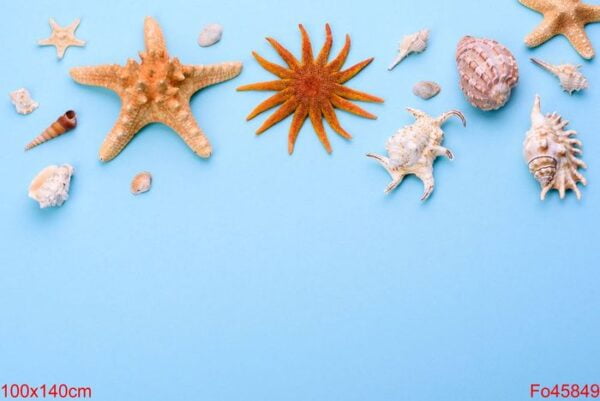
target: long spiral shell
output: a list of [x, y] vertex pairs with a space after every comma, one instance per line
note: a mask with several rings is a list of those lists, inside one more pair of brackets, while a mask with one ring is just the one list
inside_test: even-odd
[[59, 136], [71, 130], [77, 126], [76, 111], [70, 110], [62, 115], [39, 135], [26, 145], [25, 150], [29, 150], [41, 144]]
[[513, 88], [517, 85], [519, 77], [518, 65], [515, 58], [507, 48], [496, 41], [489, 39], [477, 38], [466, 36], [458, 43], [456, 55], [457, 66], [460, 77], [460, 86], [465, 96], [472, 105], [485, 111], [495, 110], [504, 106], [509, 99]]
[[547, 193], [552, 189], [558, 190], [561, 199], [565, 197], [566, 190], [573, 190], [579, 200], [582, 194], [576, 184], [580, 183], [586, 185], [587, 181], [577, 169], [586, 168], [586, 164], [575, 156], [581, 154], [581, 142], [573, 137], [577, 134], [574, 130], [564, 130], [569, 123], [556, 113], [544, 115], [541, 111], [540, 97], [536, 96], [531, 116], [532, 127], [527, 133], [524, 143], [524, 157], [530, 171], [541, 185], [541, 200], [545, 199]]

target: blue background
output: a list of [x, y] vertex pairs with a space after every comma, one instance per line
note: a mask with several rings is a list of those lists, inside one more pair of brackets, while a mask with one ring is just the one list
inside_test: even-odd
[[[0, 156], [0, 382], [7, 383], [90, 385], [97, 400], [241, 400], [248, 401], [527, 400], [530, 383], [590, 383], [598, 380], [599, 341], [598, 258], [600, 134], [597, 130], [600, 78], [596, 62], [584, 62], [562, 37], [531, 51], [523, 45], [523, 38], [542, 18], [514, 1], [361, 1], [305, 0], [293, 3], [276, 0], [234, 1], [56, 1], [2, 2], [0, 92], [4, 94]], [[77, 85], [68, 76], [69, 67], [124, 62], [143, 48], [143, 17], [155, 15], [164, 30], [170, 53], [188, 64], [241, 60], [245, 67], [239, 78], [200, 92], [192, 101], [193, 112], [215, 147], [210, 160], [198, 159], [168, 127], [154, 125], [142, 131], [117, 159], [104, 165], [97, 160], [98, 148], [117, 117], [121, 102], [111, 91]], [[287, 156], [288, 119], [257, 138], [254, 133], [264, 116], [247, 123], [244, 118], [266, 93], [234, 91], [238, 85], [272, 79], [251, 57], [252, 50], [280, 63], [264, 36], [273, 36], [298, 55], [300, 22], [305, 24], [317, 49], [322, 43], [325, 22], [332, 23], [336, 55], [347, 32], [354, 40], [347, 66], [373, 55], [377, 59], [349, 85], [386, 98], [384, 105], [365, 105], [380, 118], [372, 121], [340, 113], [341, 122], [355, 137], [349, 143], [329, 131], [334, 153], [328, 157], [308, 123], [303, 127], [293, 157]], [[561, 202], [554, 191], [544, 203], [539, 200], [539, 188], [522, 159], [522, 145], [535, 92], [542, 95], [544, 112], [559, 111], [579, 133], [589, 169], [581, 203], [571, 193]], [[439, 159], [435, 168], [437, 187], [431, 199], [421, 204], [422, 183], [412, 176], [387, 198], [382, 192], [390, 178], [365, 152], [383, 153], [385, 141], [399, 128], [412, 122], [404, 107], [416, 107], [435, 115], [455, 107], [466, 112], [468, 129], [453, 120], [445, 125], [445, 145], [455, 152], [455, 162]], [[522, 78], [509, 104], [499, 112], [481, 113], [467, 104], [459, 90], [454, 58], [455, 45], [464, 34], [495, 38], [515, 52]], [[42, 210], [26, 195], [29, 182], [46, 164], [71, 163], [76, 169], [69, 201], [60, 209]], [[557, 80], [528, 61], [534, 55], [555, 62], [583, 63], [592, 88], [572, 97], [561, 91]], [[78, 36], [88, 41], [86, 48], [71, 48], [59, 63], [53, 47], [36, 47], [36, 41], [49, 35], [48, 17], [64, 25], [81, 16]], [[69, 107], [78, 111], [80, 125], [71, 133], [24, 154], [22, 147]], [[387, 72], [401, 36], [426, 27], [432, 29], [429, 49]], [[30, 116], [17, 115], [6, 94], [25, 86], [42, 106]], [[200, 48], [195, 41], [204, 23], [219, 22], [225, 29], [222, 41], [212, 48]], [[439, 81], [444, 91], [425, 103], [411, 94], [412, 84], [424, 79]], [[130, 179], [142, 169], [154, 173], [154, 188], [137, 198], [129, 193]], [[600, 24], [586, 29], [600, 52]]]

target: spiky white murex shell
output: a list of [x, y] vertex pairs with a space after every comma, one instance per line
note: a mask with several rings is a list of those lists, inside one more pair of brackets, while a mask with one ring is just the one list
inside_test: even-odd
[[405, 58], [412, 53], [420, 53], [426, 50], [428, 42], [429, 36], [429, 29], [424, 29], [409, 35], [404, 36], [402, 40], [399, 45], [397, 57], [393, 61], [388, 68], [388, 70], [392, 70], [395, 67]]
[[451, 160], [455, 157], [450, 150], [442, 146], [444, 133], [441, 127], [451, 116], [458, 116], [466, 127], [466, 119], [460, 111], [454, 110], [445, 113], [438, 117], [434, 118], [419, 110], [408, 108], [408, 112], [412, 114], [416, 120], [413, 124], [400, 129], [397, 133], [388, 139], [386, 146], [388, 157], [372, 153], [367, 154], [367, 156], [376, 159], [386, 170], [392, 178], [392, 182], [385, 188], [385, 193], [389, 193], [398, 186], [406, 175], [414, 174], [424, 183], [424, 192], [421, 200], [426, 200], [430, 196], [434, 189], [433, 165], [436, 158], [443, 155]]
[[472, 105], [484, 111], [496, 110], [504, 106], [509, 99], [513, 88], [517, 85], [519, 77], [518, 65], [514, 56], [506, 47], [494, 40], [466, 36], [458, 43], [456, 55], [457, 66], [460, 78], [460, 86], [465, 96]]
[[570, 94], [588, 88], [588, 82], [586, 78], [579, 70], [581, 65], [568, 64], [554, 65], [539, 59], [531, 58], [531, 61], [554, 75], [560, 80], [560, 84], [564, 91]]
[[585, 163], [575, 156], [582, 153], [580, 148], [582, 142], [574, 138], [576, 131], [565, 129], [569, 122], [556, 113], [544, 115], [541, 111], [541, 104], [540, 97], [536, 95], [531, 116], [531, 129], [527, 132], [524, 144], [524, 157], [529, 169], [541, 186], [541, 199], [544, 200], [549, 190], [554, 189], [559, 191], [560, 199], [564, 198], [566, 190], [573, 190], [579, 200], [582, 194], [577, 186], [578, 183], [587, 184], [586, 180], [577, 169], [587, 167]]

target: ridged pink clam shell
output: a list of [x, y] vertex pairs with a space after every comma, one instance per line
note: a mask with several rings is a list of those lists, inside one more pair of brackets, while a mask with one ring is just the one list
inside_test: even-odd
[[461, 88], [469, 102], [474, 106], [486, 111], [498, 109], [505, 105], [510, 97], [512, 89], [517, 85], [519, 76], [518, 66], [515, 57], [507, 48], [496, 41], [488, 39], [466, 36], [458, 43], [456, 56]]

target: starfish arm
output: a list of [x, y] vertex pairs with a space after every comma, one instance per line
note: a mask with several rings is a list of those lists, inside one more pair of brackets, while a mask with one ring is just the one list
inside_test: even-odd
[[166, 44], [162, 30], [157, 22], [154, 18], [150, 17], [146, 17], [144, 24], [144, 38], [145, 44], [147, 51], [151, 52], [155, 51], [161, 53], [159, 52], [163, 52], [166, 56], [167, 52]]
[[228, 63], [223, 63], [210, 65], [190, 66], [183, 66], [184, 74], [185, 78], [180, 88], [182, 96], [188, 98], [199, 90], [208, 86], [229, 80], [239, 75], [242, 69], [242, 63], [238, 62], [230, 62]]
[[286, 63], [291, 69], [295, 69], [299, 67], [299, 61], [285, 48], [276, 40], [272, 38], [265, 39], [270, 43], [280, 56]]
[[305, 29], [301, 23], [299, 26], [301, 32], [302, 40], [302, 63], [306, 65], [307, 64], [312, 64], [314, 61], [311, 41]]
[[74, 46], [82, 47], [85, 46], [86, 42], [86, 41], [75, 38], [73, 40], [71, 45]]
[[326, 38], [323, 46], [321, 50], [318, 55], [315, 63], [320, 66], [324, 66], [327, 62], [331, 49], [333, 41], [332, 36], [332, 32], [329, 24], [326, 24], [325, 28], [326, 34]]
[[349, 53], [350, 48], [351, 44], [350, 36], [346, 34], [345, 43], [342, 49], [336, 58], [330, 62], [327, 66], [332, 71], [339, 71], [345, 62]]
[[199, 126], [193, 115], [190, 107], [187, 104], [178, 111], [174, 111], [170, 110], [160, 114], [162, 116], [156, 121], [166, 125], [173, 129], [196, 154], [203, 158], [207, 158], [211, 156], [212, 150], [211, 144], [201, 128]]
[[360, 107], [348, 101], [337, 95], [333, 95], [331, 101], [333, 105], [337, 108], [351, 113], [359, 116], [371, 119], [376, 119], [376, 116], [366, 111]]
[[60, 45], [56, 44], [57, 55], [58, 59], [62, 59], [68, 47], [68, 45]]
[[336, 84], [334, 89], [336, 94], [346, 99], [353, 100], [363, 101], [368, 102], [383, 103], [384, 99], [378, 97], [364, 92], [358, 91], [342, 85]]
[[237, 88], [237, 91], [248, 91], [252, 90], [261, 91], [280, 91], [285, 89], [289, 86], [290, 80], [282, 79], [283, 80], [278, 80], [266, 82], [262, 82], [244, 85]]
[[325, 129], [323, 124], [322, 113], [319, 107], [315, 104], [311, 104], [309, 107], [309, 117], [317, 135], [320, 141], [328, 153], [332, 153], [332, 149], [329, 141], [327, 137]]
[[287, 78], [291, 78], [294, 72], [274, 63], [270, 62], [262, 57], [256, 52], [252, 52], [253, 56], [262, 67], [266, 70], [279, 77], [283, 79]]
[[600, 22], [600, 6], [594, 5], [585, 4], [581, 4], [580, 7], [582, 13], [585, 17], [584, 23], [586, 24], [596, 22]]
[[540, 13], [548, 12], [551, 8], [551, 4], [548, 3], [543, 1], [537, 0], [519, 0], [520, 3], [525, 6], [531, 9]]
[[535, 30], [528, 35], [525, 39], [525, 44], [529, 47], [536, 47], [547, 41], [558, 34], [557, 30], [558, 24], [558, 20], [554, 18], [545, 18]]
[[49, 18], [49, 24], [52, 30], [57, 30], [61, 29], [60, 25], [52, 18]]
[[282, 103], [284, 104], [268, 118], [259, 128], [256, 132], [257, 135], [261, 134], [274, 125], [287, 117], [294, 112], [297, 106], [297, 100], [293, 97]]
[[358, 63], [351, 67], [343, 71], [336, 73], [333, 77], [338, 83], [342, 84], [348, 81], [358, 74], [361, 71], [373, 61], [373, 58], [371, 58]]
[[78, 27], [80, 23], [80, 19], [78, 18], [77, 17], [68, 27], [64, 28], [70, 31], [70, 32], [74, 34], [75, 31]]
[[346, 139], [352, 139], [352, 136], [345, 130], [343, 128], [340, 124], [338, 119], [335, 113], [335, 111], [331, 103], [327, 101], [322, 107], [322, 112], [325, 119], [332, 129], [341, 136]]
[[120, 114], [115, 124], [112, 129], [106, 137], [100, 149], [99, 156], [101, 161], [106, 162], [115, 158], [127, 145], [141, 128], [150, 123], [144, 110], [140, 108], [132, 108], [122, 107]]
[[121, 87], [119, 75], [124, 68], [118, 65], [104, 65], [106, 66], [90, 67], [76, 67], [71, 69], [70, 72], [72, 79], [81, 84], [103, 87], [114, 91], [118, 93], [120, 91]]
[[296, 109], [294, 113], [293, 119], [289, 130], [288, 137], [288, 152], [290, 155], [293, 153], [296, 141], [300, 131], [305, 121], [308, 116], [308, 108], [305, 103], [301, 103]]
[[291, 97], [293, 93], [291, 88], [280, 92], [270, 97], [266, 100], [259, 104], [247, 117], [247, 121], [252, 119], [258, 115], [278, 105], [283, 103]]
[[44, 39], [38, 40], [38, 45], [43, 46], [45, 46], [54, 45], [53, 40], [52, 42], [51, 38], [46, 38]]
[[583, 26], [575, 25], [569, 25], [563, 32], [564, 35], [569, 41], [580, 55], [586, 59], [590, 59], [594, 57], [595, 53], [590, 40], [586, 34]]

